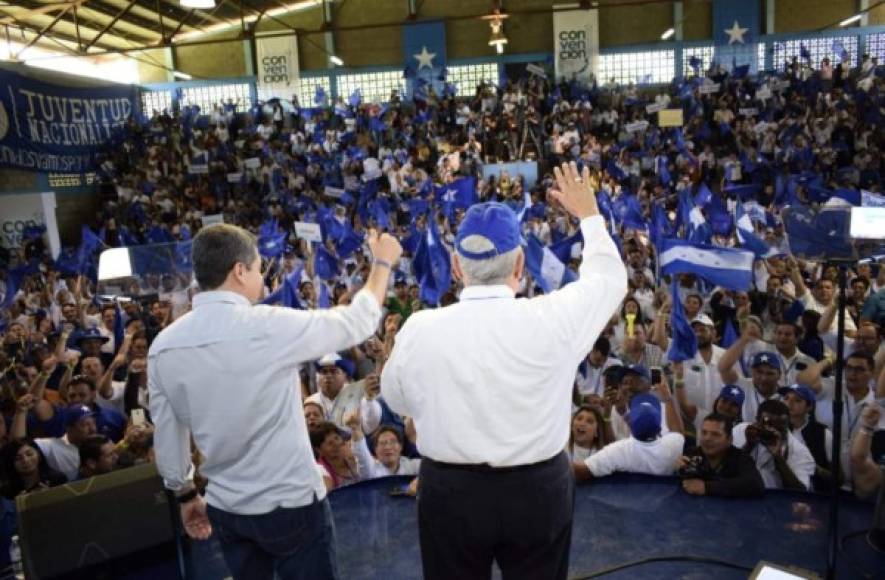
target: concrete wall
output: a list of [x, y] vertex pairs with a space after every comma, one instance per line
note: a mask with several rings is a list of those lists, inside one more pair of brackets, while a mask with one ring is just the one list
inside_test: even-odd
[[856, 13], [857, 5], [855, 0], [776, 0], [775, 7], [775, 27], [777, 33], [793, 33], [812, 30], [832, 25]]

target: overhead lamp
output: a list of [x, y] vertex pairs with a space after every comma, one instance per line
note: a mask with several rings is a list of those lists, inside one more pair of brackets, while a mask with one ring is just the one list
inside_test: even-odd
[[329, 59], [331, 63], [337, 66], [342, 66], [345, 64], [344, 63], [342, 59], [335, 55], [330, 55]]
[[192, 80], [193, 77], [189, 74], [178, 71], [173, 71], [173, 77], [178, 78], [184, 80]]
[[210, 9], [215, 8], [215, 0], [180, 0], [180, 4], [182, 7], [194, 9]]
[[490, 20], [491, 36], [488, 42], [489, 46], [494, 46], [499, 54], [503, 53], [504, 47], [509, 41], [503, 33], [503, 20], [501, 17]]
[[839, 27], [846, 27], [861, 20], [863, 15], [857, 14], [844, 20], [839, 23]]
[[667, 40], [673, 36], [675, 32], [675, 28], [669, 28], [660, 36], [661, 40]]

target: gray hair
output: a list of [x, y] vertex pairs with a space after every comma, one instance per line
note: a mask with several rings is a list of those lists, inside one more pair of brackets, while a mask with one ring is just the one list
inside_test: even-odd
[[[513, 271], [520, 251], [519, 247], [504, 253], [485, 259], [469, 259], [458, 251], [459, 263], [469, 285], [500, 285], [506, 283]], [[494, 249], [494, 245], [488, 238], [478, 235], [472, 235], [462, 239], [459, 247], [470, 253], [482, 253]]]
[[200, 230], [194, 238], [192, 249], [193, 271], [197, 282], [201, 290], [206, 291], [213, 290], [223, 285], [236, 263], [243, 263], [249, 268], [257, 255], [256, 239], [254, 235], [239, 227], [228, 224], [214, 224]]

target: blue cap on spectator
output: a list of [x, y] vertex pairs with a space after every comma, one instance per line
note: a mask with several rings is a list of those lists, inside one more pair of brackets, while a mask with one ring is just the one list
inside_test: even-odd
[[781, 364], [779, 355], [770, 351], [762, 351], [753, 356], [751, 363], [751, 369], [761, 365], [766, 364], [778, 370], [781, 370]]
[[816, 396], [813, 390], [809, 386], [802, 384], [796, 383], [789, 386], [780, 388], [778, 391], [783, 397], [790, 392], [800, 397], [807, 402], [810, 406], [814, 406], [816, 402]]
[[[458, 253], [466, 258], [476, 260], [484, 260], [510, 251], [520, 245], [521, 236], [519, 223], [516, 214], [506, 205], [496, 202], [488, 202], [471, 206], [465, 215], [458, 229], [455, 244]], [[491, 242], [492, 248], [482, 252], [472, 252], [463, 248], [462, 241], [473, 236], [477, 236]]]
[[647, 441], [656, 438], [661, 429], [661, 404], [659, 399], [652, 394], [643, 393], [633, 397], [630, 403], [630, 426], [631, 432], [635, 438], [641, 441]]
[[336, 366], [349, 376], [353, 376], [355, 370], [349, 361], [341, 357], [336, 353], [332, 353], [324, 356], [316, 362], [316, 367], [319, 368], [331, 366]]
[[622, 366], [621, 375], [622, 378], [628, 374], [632, 374], [640, 376], [644, 378], [649, 381], [652, 379], [650, 373], [646, 367], [640, 364], [630, 364], [623, 367]]
[[79, 345], [86, 340], [99, 340], [103, 343], [109, 341], [109, 338], [102, 335], [97, 327], [92, 327], [80, 333], [75, 342]]
[[90, 407], [84, 404], [74, 404], [65, 408], [64, 419], [64, 426], [67, 427], [74, 425], [83, 418], [88, 417], [95, 417], [95, 412]]
[[719, 397], [723, 399], [731, 401], [741, 407], [743, 406], [745, 399], [745, 394], [742, 388], [733, 384], [728, 384], [723, 386], [720, 392]]

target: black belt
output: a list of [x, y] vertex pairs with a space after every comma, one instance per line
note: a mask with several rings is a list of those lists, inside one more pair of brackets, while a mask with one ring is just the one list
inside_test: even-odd
[[435, 468], [483, 473], [509, 473], [525, 471], [547, 466], [559, 458], [565, 452], [561, 452], [548, 459], [536, 463], [511, 466], [495, 467], [486, 463], [476, 464], [446, 463], [434, 460], [427, 457], [422, 457], [422, 462], [428, 463]]

